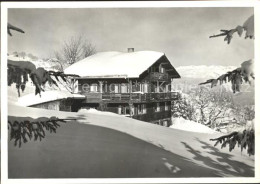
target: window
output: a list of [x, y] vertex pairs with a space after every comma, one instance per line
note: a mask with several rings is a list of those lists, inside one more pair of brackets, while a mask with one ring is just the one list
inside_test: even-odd
[[146, 104], [142, 104], [141, 107], [143, 115], [144, 114], [146, 114], [147, 113]]
[[137, 106], [138, 112], [138, 114], [142, 114], [142, 110], [141, 105], [139, 105]]
[[135, 109], [133, 104], [132, 106], [131, 104], [130, 109], [131, 116], [135, 115]]
[[118, 107], [118, 114], [122, 114], [122, 106], [120, 104]]
[[130, 111], [129, 106], [125, 105], [119, 105], [118, 108], [118, 114], [122, 115], [120, 114], [125, 115], [129, 115], [130, 113]]
[[128, 115], [130, 114], [130, 110], [129, 106], [126, 106], [125, 109], [125, 114], [129, 114]]
[[142, 105], [137, 105], [137, 113], [140, 114], [146, 114], [147, 113], [146, 104], [140, 104]]
[[121, 84], [121, 93], [127, 93], [127, 84]]
[[148, 84], [146, 83], [144, 83], [143, 91], [144, 93], [148, 93]]
[[96, 84], [91, 84], [90, 88], [90, 92], [97, 92], [98, 90], [98, 85]]
[[156, 107], [155, 112], [160, 112], [160, 104], [158, 103], [156, 103]]
[[119, 88], [118, 84], [115, 84], [114, 89], [114, 93], [119, 93]]
[[168, 111], [169, 109], [169, 104], [168, 106], [167, 102], [165, 102], [165, 111]]
[[165, 73], [165, 68], [161, 67], [160, 69], [160, 73]]

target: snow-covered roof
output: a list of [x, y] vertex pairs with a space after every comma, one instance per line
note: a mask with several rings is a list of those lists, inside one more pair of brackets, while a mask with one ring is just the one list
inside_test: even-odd
[[137, 78], [141, 74], [159, 59], [164, 55], [164, 53], [152, 51], [143, 51], [129, 52], [125, 53], [112, 51], [113, 52], [101, 52], [86, 58], [76, 63], [65, 69], [64, 73], [69, 74], [75, 74], [84, 77], [108, 76], [124, 76], [130, 78]]
[[62, 91], [54, 90], [52, 91], [46, 91], [41, 93], [41, 98], [39, 95], [35, 95], [35, 93], [31, 93], [26, 95], [19, 98], [17, 103], [22, 106], [30, 106], [43, 103], [52, 101], [57, 100], [69, 98], [75, 98], [84, 99], [85, 97], [84, 95], [76, 94], [72, 94], [66, 91]]

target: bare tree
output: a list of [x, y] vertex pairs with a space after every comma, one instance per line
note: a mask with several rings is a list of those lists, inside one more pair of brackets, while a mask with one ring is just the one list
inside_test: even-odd
[[64, 63], [62, 58], [59, 52], [57, 51], [55, 51], [54, 54], [55, 60], [54, 61], [58, 63], [59, 63], [60, 67], [60, 71], [62, 71], [63, 73], [64, 69]]
[[83, 46], [83, 50], [84, 58], [88, 57], [96, 53], [96, 48], [90, 43], [88, 43]]
[[55, 50], [54, 55], [58, 61], [62, 63], [64, 65], [65, 64], [71, 65], [75, 63], [80, 60], [85, 58], [96, 53], [96, 50], [94, 46], [90, 43], [82, 36], [73, 36], [66, 40], [65, 40], [62, 46], [60, 51], [56, 51]]

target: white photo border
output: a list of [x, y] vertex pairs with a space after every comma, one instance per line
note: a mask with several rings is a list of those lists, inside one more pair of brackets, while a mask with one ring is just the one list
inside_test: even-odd
[[[260, 183], [260, 145], [259, 147], [260, 139], [260, 123], [258, 122], [260, 119], [260, 85], [255, 86], [256, 95], [255, 98], [255, 106], [256, 118], [255, 123], [256, 136], [255, 167], [255, 177], [221, 178], [133, 178], [111, 179], [8, 179], [8, 156], [7, 152], [8, 148], [7, 143], [7, 113], [8, 111], [7, 100], [7, 35], [6, 26], [2, 26], [7, 24], [7, 16], [8, 8], [127, 8], [136, 8], [143, 7], [147, 8], [170, 7], [174, 8], [179, 7], [254, 7], [255, 19], [255, 71], [260, 67], [260, 51], [259, 53], [260, 45], [260, 41], [258, 35], [260, 32], [259, 22], [260, 24], [260, 2], [256, 0], [246, 1], [173, 1], [136, 1], [128, 2], [120, 1], [86, 2], [2, 2], [1, 5], [1, 179], [3, 184], [15, 183], [24, 184], [67, 183], [212, 183], [210, 182], [227, 183], [233, 182], [238, 183]], [[260, 72], [256, 72], [256, 78], [255, 83], [259, 85]]]

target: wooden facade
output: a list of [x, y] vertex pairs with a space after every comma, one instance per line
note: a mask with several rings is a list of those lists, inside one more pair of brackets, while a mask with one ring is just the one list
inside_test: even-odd
[[75, 78], [72, 80], [77, 83], [77, 87], [74, 92], [82, 95], [82, 99], [70, 99], [68, 98], [60, 100], [34, 105], [36, 107], [56, 110], [77, 112], [81, 109], [85, 109], [94, 108], [99, 110], [112, 112], [136, 119], [161, 125], [166, 126], [171, 126], [171, 107], [172, 101], [177, 100], [180, 95], [176, 92], [171, 92], [171, 85], [173, 78], [180, 78], [179, 74], [171, 64], [165, 55], [162, 55], [159, 59], [152, 61], [150, 66], [141, 73], [136, 75], [138, 77], [128, 77], [128, 75], [119, 75], [87, 76]]
[[163, 56], [146, 70], [137, 78], [129, 78], [121, 76], [107, 76], [85, 77], [81, 77], [76, 79], [78, 82], [78, 92], [86, 97], [78, 108], [95, 108], [99, 110], [112, 112], [136, 119], [158, 124], [165, 126], [169, 126], [171, 123], [171, 102], [179, 98], [179, 94], [176, 92], [171, 92], [171, 83], [173, 78], [179, 78], [180, 76], [165, 56]]

